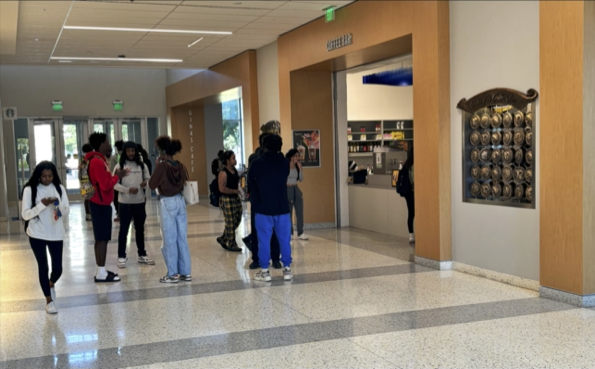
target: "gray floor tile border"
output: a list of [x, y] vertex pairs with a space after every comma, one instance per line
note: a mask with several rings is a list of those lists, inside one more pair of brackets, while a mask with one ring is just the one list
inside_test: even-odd
[[[318, 273], [296, 274], [293, 281], [287, 282], [280, 279], [274, 279], [272, 283], [256, 282], [246, 282], [242, 280], [225, 281], [200, 284], [181, 283], [167, 287], [160, 287], [123, 291], [65, 297], [60, 298], [58, 302], [59, 309], [78, 307], [135, 301], [186, 296], [229, 291], [234, 291], [272, 286], [283, 286], [289, 284], [294, 285], [383, 276], [428, 272], [433, 272], [432, 269], [412, 264], [398, 265], [357, 269], [322, 272]], [[7, 313], [29, 311], [43, 311], [45, 306], [41, 299], [0, 302], [0, 313]]]
[[574, 309], [571, 305], [539, 298], [528, 298], [430, 309], [386, 314], [372, 316], [286, 326], [201, 337], [183, 339], [113, 348], [68, 353], [0, 362], [0, 368], [12, 369], [17, 368], [110, 368], [134, 366], [201, 358], [220, 355], [266, 349], [338, 339], [344, 339], [369, 335], [486, 321], [525, 316]]

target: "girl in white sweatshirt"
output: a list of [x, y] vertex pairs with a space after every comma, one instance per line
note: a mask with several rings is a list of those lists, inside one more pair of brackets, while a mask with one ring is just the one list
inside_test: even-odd
[[[48, 161], [42, 161], [35, 168], [31, 177], [23, 189], [22, 202], [22, 217], [25, 221], [26, 232], [29, 237], [31, 247], [38, 263], [39, 281], [46, 300], [46, 312], [50, 314], [58, 313], [55, 303], [55, 285], [62, 273], [62, 259], [64, 234], [63, 217], [69, 214], [69, 203], [66, 190], [61, 184], [55, 165]], [[52, 265], [52, 273], [48, 279], [49, 272], [46, 246], [50, 253]]]

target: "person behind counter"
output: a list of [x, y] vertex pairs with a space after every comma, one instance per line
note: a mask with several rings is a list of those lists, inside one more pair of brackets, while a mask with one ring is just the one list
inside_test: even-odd
[[[290, 220], [293, 216], [293, 211], [295, 207], [295, 210], [297, 223], [298, 239], [303, 240], [308, 240], [308, 236], [304, 234], [304, 211], [303, 194], [298, 186], [297, 181], [302, 182], [304, 178], [302, 166], [300, 160], [301, 156], [297, 149], [291, 149], [287, 152], [286, 157], [289, 161], [290, 171], [287, 181], [287, 191], [290, 210]], [[293, 223], [291, 226], [291, 232], [293, 236]]]

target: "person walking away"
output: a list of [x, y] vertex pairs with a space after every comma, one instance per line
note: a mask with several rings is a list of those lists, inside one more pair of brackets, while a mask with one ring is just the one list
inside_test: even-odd
[[284, 266], [283, 275], [283, 280], [289, 280], [293, 278], [291, 270], [291, 237], [290, 233], [291, 225], [289, 206], [287, 199], [287, 180], [289, 173], [289, 161], [281, 154], [282, 142], [281, 136], [269, 135], [264, 138], [264, 152], [262, 156], [254, 161], [249, 172], [249, 178], [252, 188], [253, 210], [256, 214], [255, 218], [259, 247], [259, 258], [261, 269], [255, 276], [256, 281], [272, 281], [268, 268], [269, 264], [271, 239], [274, 230], [279, 241], [281, 252], [281, 260]]
[[106, 134], [95, 132], [89, 136], [89, 142], [94, 151], [87, 153], [84, 160], [88, 162], [89, 179], [95, 188], [95, 192], [93, 196], [90, 200], [90, 206], [95, 242], [95, 255], [97, 267], [96, 275], [94, 279], [96, 283], [111, 282], [119, 282], [120, 279], [117, 273], [106, 270], [105, 266], [107, 254], [107, 247], [108, 243], [111, 239], [113, 214], [111, 204], [114, 198], [114, 188], [118, 181], [128, 175], [127, 169], [120, 169], [113, 175], [109, 168], [107, 161], [106, 156], [112, 152], [112, 148]]
[[[250, 195], [250, 179], [249, 175], [251, 164], [264, 153], [264, 148], [263, 143], [265, 138], [273, 133], [264, 132], [259, 137], [259, 146], [253, 154], [249, 156], [248, 165], [248, 193], [251, 206], [250, 216], [251, 228], [251, 234], [244, 238], [243, 241], [252, 253], [252, 262], [249, 266], [249, 269], [257, 269], [260, 267], [258, 235], [255, 223], [255, 218], [254, 205], [252, 202], [252, 198]], [[279, 242], [274, 231], [270, 243], [270, 252], [273, 268], [277, 269], [281, 269], [282, 267], [280, 260], [280, 251]]]
[[407, 222], [409, 234], [409, 243], [411, 244], [415, 243], [414, 226], [415, 209], [414, 192], [414, 159], [413, 150], [410, 150], [409, 156], [399, 172], [396, 190], [406, 201], [408, 212], [408, 217]]
[[[115, 142], [116, 151], [114, 155], [109, 156], [109, 168], [111, 173], [113, 173], [115, 166], [119, 163], [122, 152], [123, 143], [122, 139]], [[117, 191], [114, 194], [114, 207], [116, 211], [116, 218], [114, 219], [115, 223], [120, 221], [119, 212], [119, 199]]]
[[243, 209], [241, 201], [239, 197], [239, 175], [235, 167], [237, 163], [234, 151], [226, 151], [221, 157], [221, 162], [223, 167], [218, 174], [218, 187], [220, 194], [220, 207], [223, 211], [225, 222], [225, 227], [223, 235], [217, 238], [217, 242], [226, 250], [234, 252], [240, 252], [243, 250], [237, 245], [236, 238], [236, 231], [241, 222]]
[[[303, 169], [300, 161], [301, 156], [297, 149], [290, 149], [286, 155], [286, 157], [289, 161], [290, 169], [289, 175], [287, 181], [287, 191], [290, 210], [290, 221], [293, 216], [293, 210], [295, 209], [297, 224], [297, 231], [298, 239], [303, 240], [309, 240], [308, 236], [304, 234], [304, 211], [303, 194], [299, 188], [297, 182], [303, 182]], [[291, 233], [293, 236], [293, 223], [291, 229]]]
[[[90, 144], [87, 143], [82, 146], [82, 151], [83, 155], [80, 156], [79, 161], [79, 170], [81, 169], [82, 163], [84, 158], [86, 154], [92, 151], [93, 151], [93, 149]], [[86, 221], [91, 221], [90, 202], [87, 198], [84, 201], [85, 217]]]
[[160, 220], [163, 243], [161, 249], [167, 269], [167, 274], [160, 279], [160, 283], [177, 283], [181, 280], [191, 282], [191, 260], [187, 237], [187, 214], [185, 201], [182, 195], [184, 185], [189, 177], [186, 167], [180, 161], [174, 160], [173, 156], [180, 152], [182, 148], [181, 142], [164, 135], [157, 138], [155, 143], [160, 155], [156, 160], [156, 166], [154, 172], [149, 181], [149, 188], [153, 190], [157, 189], [159, 194], [159, 206]]
[[[38, 265], [38, 275], [40, 285], [46, 299], [46, 312], [50, 314], [57, 314], [55, 286], [62, 273], [63, 240], [65, 232], [63, 224], [63, 217], [69, 214], [69, 203], [66, 190], [62, 185], [55, 166], [52, 162], [42, 161], [35, 168], [29, 180], [24, 187], [22, 197], [22, 217], [25, 221], [26, 233], [29, 237], [30, 245]], [[49, 270], [47, 256], [47, 249], [50, 253], [52, 268], [51, 275], [48, 279]]]
[[118, 268], [125, 268], [127, 260], [126, 247], [126, 243], [131, 221], [134, 221], [135, 237], [138, 254], [138, 264], [155, 265], [155, 261], [148, 257], [146, 252], [144, 230], [146, 218], [146, 211], [145, 188], [150, 177], [149, 171], [142, 161], [135, 143], [130, 141], [123, 144], [123, 152], [119, 162], [114, 169], [114, 174], [116, 170], [125, 169], [129, 171], [129, 175], [123, 178], [115, 187], [119, 196], [120, 216], [120, 228], [118, 240]]

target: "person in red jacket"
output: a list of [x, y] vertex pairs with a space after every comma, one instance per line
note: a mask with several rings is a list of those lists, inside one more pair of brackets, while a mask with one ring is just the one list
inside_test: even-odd
[[89, 178], [95, 189], [95, 194], [90, 200], [90, 206], [95, 242], [95, 255], [97, 267], [95, 278], [95, 283], [106, 282], [116, 282], [120, 281], [118, 274], [106, 270], [105, 266], [107, 253], [107, 247], [108, 243], [111, 239], [112, 227], [112, 209], [111, 205], [114, 197], [114, 188], [120, 179], [128, 175], [129, 169], [123, 169], [115, 171], [115, 175], [111, 174], [107, 161], [106, 156], [111, 153], [112, 147], [108, 139], [106, 134], [95, 132], [89, 136], [89, 143], [94, 150], [85, 155], [85, 160], [89, 161]]

